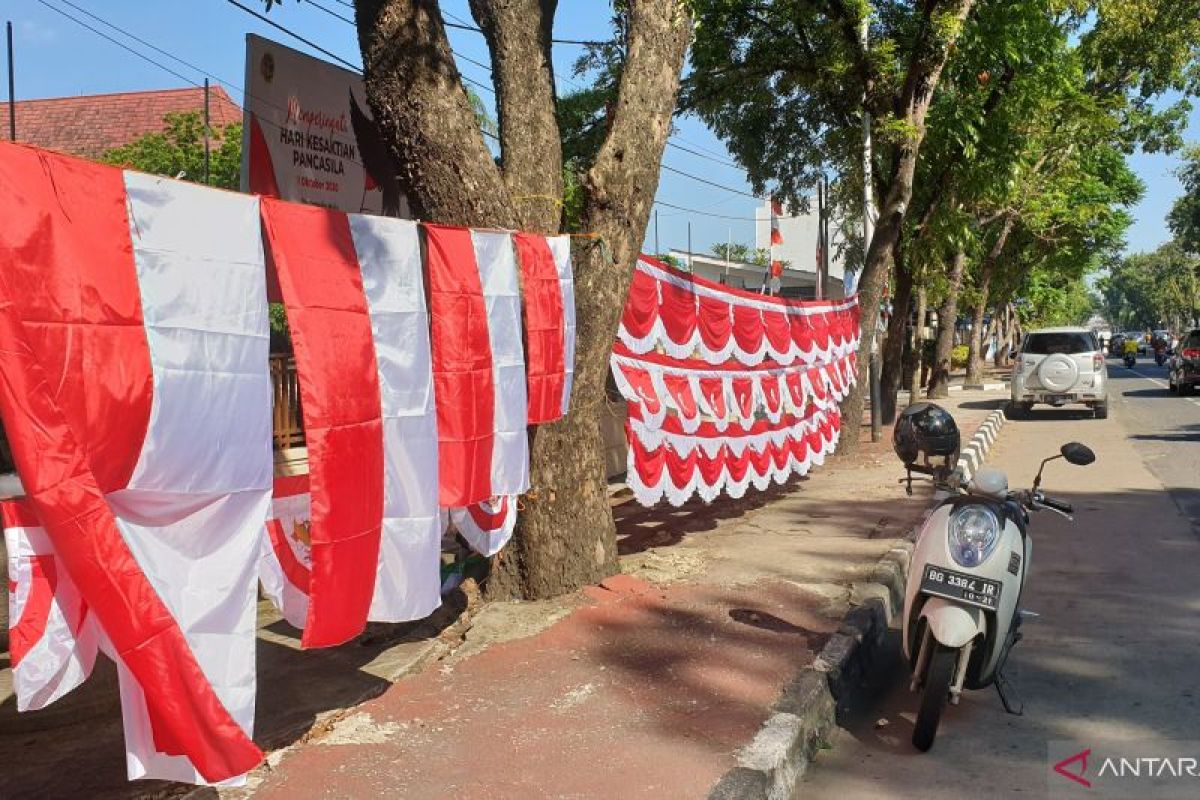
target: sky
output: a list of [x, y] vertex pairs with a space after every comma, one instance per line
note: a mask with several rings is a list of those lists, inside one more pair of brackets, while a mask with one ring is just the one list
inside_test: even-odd
[[[240, 104], [244, 70], [246, 33], [256, 33], [320, 57], [326, 57], [222, 0], [198, 0], [148, 3], [143, 0], [6, 0], [3, 14], [14, 26], [16, 99], [26, 99], [178, 87], [209, 79], [221, 83]], [[729, 241], [754, 244], [754, 208], [762, 202], [742, 194], [751, 192], [743, 172], [735, 166], [720, 140], [696, 118], [679, 118], [662, 163], [727, 188], [718, 188], [663, 169], [656, 200], [667, 205], [656, 205], [646, 236], [646, 251], [687, 250], [689, 228], [694, 252], [707, 252], [712, 244]], [[1132, 210], [1135, 222], [1126, 236], [1129, 251], [1150, 250], [1170, 238], [1164, 217], [1182, 188], [1173, 174], [1179, 163], [1176, 156], [1137, 154], [1129, 162], [1147, 185], [1145, 199]], [[352, 17], [349, 0], [286, 0], [269, 17], [355, 65], [361, 63], [353, 27], [328, 12]], [[599, 0], [560, 0], [553, 35], [563, 39], [601, 39], [609, 30], [608, 4]], [[490, 61], [482, 35], [469, 31], [448, 31], [464, 77], [490, 87], [488, 71], [465, 60]], [[553, 53], [560, 94], [580, 86], [571, 69], [582, 48], [559, 43]], [[173, 74], [130, 53], [51, 9], [52, 5], [178, 73]], [[471, 22], [467, 0], [441, 0], [446, 19]], [[85, 11], [192, 65], [186, 66], [87, 17]], [[1191, 114], [1186, 139], [1200, 141], [1199, 109]], [[262, 0], [240, 0], [245, 5], [261, 11]], [[492, 94], [476, 87], [478, 93], [490, 106]]]

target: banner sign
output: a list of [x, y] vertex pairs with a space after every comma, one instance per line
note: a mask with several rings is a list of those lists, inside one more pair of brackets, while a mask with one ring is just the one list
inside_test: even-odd
[[243, 138], [242, 191], [346, 211], [409, 217], [408, 206], [398, 186], [394, 166], [368, 108], [361, 75], [250, 33], [247, 37]]

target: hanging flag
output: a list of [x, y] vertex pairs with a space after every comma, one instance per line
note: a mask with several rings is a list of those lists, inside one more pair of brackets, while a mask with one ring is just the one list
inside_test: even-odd
[[[438, 506], [437, 429], [418, 225], [410, 221], [354, 214], [266, 199], [262, 203], [263, 226], [287, 311], [299, 378], [308, 449], [311, 520], [307, 530], [309, 557], [309, 603], [302, 641], [304, 647], [336, 645], [360, 633], [368, 620], [403, 621], [425, 617], [439, 605], [440, 516]], [[273, 536], [294, 534], [286, 526], [287, 511]], [[285, 543], [294, 553], [304, 537], [292, 536]], [[271, 552], [286, 558], [289, 553], [272, 545]], [[523, 374], [520, 402], [524, 410]]]
[[770, 222], [771, 229], [770, 242], [772, 246], [782, 245], [784, 240], [782, 236], [779, 219], [783, 214], [782, 202], [772, 195], [770, 202], [771, 211]]
[[771, 276], [777, 278], [782, 276], [784, 266], [782, 260], [775, 260], [771, 262]]
[[517, 518], [517, 497], [502, 496], [489, 501], [485, 501], [465, 508], [458, 508], [450, 510], [450, 519], [459, 533], [476, 552], [489, 557], [500, 551], [510, 540], [514, 531]]
[[575, 312], [569, 236], [548, 237], [519, 233], [513, 236], [520, 262], [524, 303], [525, 333], [527, 345], [528, 393], [528, 425], [553, 421], [565, 415], [568, 408], [574, 368], [575, 334]]
[[433, 225], [426, 225], [429, 280], [433, 377], [437, 398], [438, 472], [440, 480], [440, 504], [447, 508], [461, 508], [504, 495], [523, 494], [529, 487], [526, 378], [520, 319], [520, 298], [512, 239], [509, 233], [477, 231]]
[[272, 462], [265, 273], [256, 198], [114, 169], [20, 146], [0, 148], [0, 252], [5, 256], [0, 282], [0, 410], [33, 517], [39, 522], [55, 558], [41, 563], [37, 581], [30, 561], [30, 586], [70, 578], [118, 666], [129, 776], [212, 783], [238, 778], [262, 759], [250, 736], [253, 721], [257, 555], [270, 497]]

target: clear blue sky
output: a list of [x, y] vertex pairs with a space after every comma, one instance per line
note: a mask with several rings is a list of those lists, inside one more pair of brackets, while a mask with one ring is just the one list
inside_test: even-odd
[[[25, 99], [184, 86], [185, 81], [131, 54], [51, 10], [37, 0], [13, 0], [5, 4], [5, 16], [14, 22], [17, 99]], [[244, 35], [251, 31], [303, 50], [309, 49], [221, 0], [195, 0], [151, 3], [139, 0], [69, 0], [74, 4], [202, 69], [224, 85], [239, 103], [244, 63]], [[663, 171], [657, 198], [661, 201], [722, 216], [705, 216], [658, 207], [658, 241], [661, 249], [686, 247], [690, 221], [694, 249], [701, 252], [717, 241], [753, 242], [755, 200]], [[1146, 199], [1134, 209], [1135, 223], [1128, 234], [1129, 250], [1151, 249], [1169, 238], [1163, 218], [1181, 189], [1173, 174], [1177, 157], [1139, 154], [1130, 163], [1147, 185]], [[271, 11], [271, 17], [355, 64], [360, 63], [353, 28], [305, 0], [285, 0], [284, 8]], [[567, 39], [601, 39], [608, 31], [608, 3], [597, 0], [560, 0], [554, 36]], [[739, 169], [669, 146], [663, 163], [734, 189], [750, 191]], [[701, 122], [687, 118], [676, 121], [675, 144], [730, 160], [724, 146]], [[130, 41], [68, 6], [65, 0], [45, 0], [180, 73], [189, 80], [202, 83], [205, 75]], [[472, 32], [450, 30], [452, 45], [460, 55], [485, 63], [489, 60], [482, 37]], [[570, 90], [574, 81], [570, 69], [581, 48], [556, 44], [554, 56], [561, 91]], [[470, 22], [467, 0], [442, 0], [446, 13]], [[491, 84], [486, 70], [460, 60], [460, 71], [471, 80]], [[1200, 140], [1200, 110], [1192, 113], [1187, 139]], [[321, 5], [349, 17], [352, 12], [339, 0], [316, 0]], [[646, 249], [655, 249], [654, 216], [646, 235]], [[261, 10], [261, 0], [242, 0], [243, 4]], [[487, 102], [492, 95], [478, 91]]]

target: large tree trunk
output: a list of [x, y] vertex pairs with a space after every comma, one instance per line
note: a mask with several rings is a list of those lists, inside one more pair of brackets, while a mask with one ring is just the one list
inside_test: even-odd
[[617, 103], [610, 114], [610, 133], [584, 180], [585, 201], [582, 226], [598, 237], [576, 251], [577, 357], [570, 415], [564, 420], [538, 429], [534, 442], [531, 481], [533, 489], [519, 519], [517, 550], [523, 597], [542, 598], [597, 581], [617, 570], [615, 528], [608, 499], [603, 446], [600, 433], [610, 355], [635, 263], [641, 247], [658, 183], [659, 165], [671, 124], [683, 59], [690, 36], [690, 20], [675, 0], [644, 0], [630, 5], [631, 29]]
[[881, 421], [884, 426], [894, 424], [897, 411], [897, 397], [904, 365], [903, 358], [907, 335], [907, 325], [913, 286], [912, 276], [904, 261], [899, 239], [893, 257], [895, 280], [892, 302], [893, 312], [888, 324], [886, 339], [882, 351], [881, 390]]
[[954, 255], [947, 294], [938, 311], [938, 333], [936, 342], [933, 369], [927, 396], [932, 399], [948, 398], [952, 354], [957, 317], [957, 301], [965, 271], [966, 253], [960, 246]]
[[[661, 156], [670, 127], [683, 57], [690, 37], [690, 20], [676, 0], [641, 0], [631, 5], [626, 59], [608, 136], [585, 182], [585, 223], [593, 238], [574, 248], [577, 325], [575, 380], [570, 412], [564, 420], [537, 428], [531, 436], [531, 490], [525, 498], [514, 540], [493, 566], [488, 592], [493, 596], [548, 597], [597, 581], [617, 570], [615, 529], [607, 496], [600, 424], [609, 354], [657, 186]], [[494, 71], [502, 153], [499, 166], [487, 149], [454, 64], [436, 0], [357, 0], [356, 11], [368, 99], [386, 137], [404, 188], [418, 219], [478, 227], [525, 228], [547, 233], [558, 231], [562, 190], [561, 147], [555, 116], [553, 75], [549, 51], [555, 0], [471, 0], [472, 11], [488, 39]]]
[[925, 119], [935, 90], [957, 34], [947, 41], [942, 38], [943, 22], [947, 17], [956, 19], [960, 29], [975, 0], [932, 0], [925, 4], [926, 15], [919, 35], [921, 39], [909, 63], [904, 86], [895, 108], [897, 119], [903, 121], [909, 133], [895, 148], [892, 170], [876, 227], [866, 255], [859, 285], [862, 336], [858, 361], [858, 379], [842, 403], [843, 419], [838, 449], [842, 455], [857, 452], [861, 434], [865, 397], [868, 390], [870, 359], [878, 327], [878, 310], [891, 253], [900, 235], [913, 191], [913, 181], [921, 144], [925, 135]]
[[965, 385], [982, 385], [982, 357], [984, 341], [983, 320], [987, 306], [992, 275], [1014, 225], [1014, 216], [1007, 215], [996, 239], [986, 255], [980, 269], [978, 295], [973, 309]]

